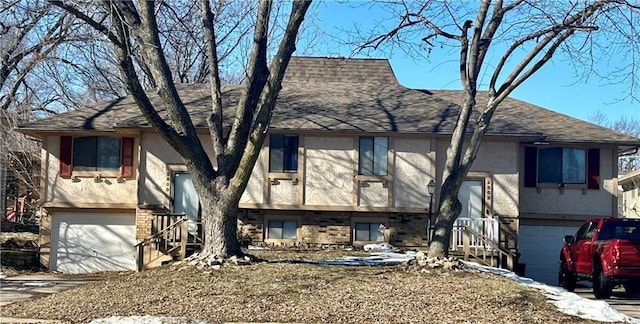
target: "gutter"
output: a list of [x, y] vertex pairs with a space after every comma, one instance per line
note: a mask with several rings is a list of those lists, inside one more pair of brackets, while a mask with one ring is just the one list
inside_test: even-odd
[[619, 157], [629, 156], [638, 154], [639, 150], [639, 147], [637, 147], [623, 151], [618, 154]]

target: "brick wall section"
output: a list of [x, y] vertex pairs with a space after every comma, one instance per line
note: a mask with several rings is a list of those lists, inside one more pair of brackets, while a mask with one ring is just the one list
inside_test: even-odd
[[499, 216], [500, 236], [500, 243], [504, 246], [506, 246], [513, 251], [517, 250], [517, 236], [519, 225], [518, 218], [514, 217]]
[[350, 60], [343, 58], [301, 57], [292, 57], [286, 72], [284, 82], [318, 82], [325, 83], [330, 82], [353, 83], [383, 84], [387, 86], [391, 84], [398, 84], [397, 80], [387, 60], [383, 59], [366, 59]]
[[39, 244], [40, 254], [40, 261], [41, 265], [47, 269], [49, 269], [50, 261], [51, 247], [51, 243], [52, 219], [51, 214], [44, 208], [41, 209], [40, 226]]
[[153, 213], [167, 212], [167, 209], [163, 206], [146, 206], [140, 205], [136, 210], [136, 242], [143, 240], [151, 236], [152, 231], [151, 226], [152, 228]]
[[352, 246], [352, 223], [356, 221], [366, 221], [370, 218], [372, 222], [381, 222], [390, 228], [389, 235], [389, 243], [395, 246], [409, 246], [413, 247], [426, 246], [426, 235], [427, 219], [424, 214], [379, 214], [371, 215], [366, 213], [350, 212], [323, 212], [307, 211], [296, 213], [272, 211], [260, 211], [246, 210], [241, 212], [238, 218], [239, 233], [243, 236], [251, 238], [253, 245], [271, 245], [264, 243], [266, 226], [266, 219], [279, 219], [279, 215], [287, 215], [285, 219], [296, 219], [299, 225], [297, 242], [291, 243], [271, 243], [279, 246], [292, 245], [311, 247], [344, 246]]
[[302, 216], [301, 236], [300, 241], [306, 244], [337, 244], [339, 245], [351, 243], [351, 226], [350, 213], [344, 212], [304, 212]]
[[428, 217], [424, 214], [400, 214], [392, 213], [389, 217], [389, 225], [391, 228], [389, 243], [395, 246], [419, 246], [426, 247], [427, 241], [426, 231], [428, 224]]
[[254, 244], [260, 242], [264, 241], [264, 219], [263, 212], [259, 211], [251, 210], [245, 210], [238, 215], [238, 227], [240, 235], [250, 238]]

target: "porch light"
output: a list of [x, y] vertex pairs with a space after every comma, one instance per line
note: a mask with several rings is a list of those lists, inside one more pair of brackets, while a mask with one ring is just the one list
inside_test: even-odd
[[433, 196], [434, 192], [435, 194], [436, 185], [434, 180], [433, 179], [428, 183], [427, 187], [427, 191], [429, 195], [429, 196]]

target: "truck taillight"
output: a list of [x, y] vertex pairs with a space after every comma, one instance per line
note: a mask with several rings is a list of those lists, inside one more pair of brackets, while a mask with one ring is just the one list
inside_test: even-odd
[[616, 261], [620, 258], [620, 249], [618, 245], [619, 244], [614, 244], [612, 250], [612, 254], [614, 258], [615, 262]]

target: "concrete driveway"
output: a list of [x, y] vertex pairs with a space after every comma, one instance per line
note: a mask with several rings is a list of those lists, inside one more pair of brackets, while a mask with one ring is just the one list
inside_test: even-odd
[[[640, 294], [626, 294], [622, 287], [617, 287], [613, 292], [611, 298], [603, 300], [619, 312], [628, 316], [636, 318], [640, 321]], [[584, 298], [595, 300], [591, 287], [578, 287], [574, 292]]]
[[5, 278], [0, 281], [0, 307], [13, 303], [47, 296], [73, 287], [82, 284], [97, 280], [97, 278], [93, 278], [80, 276], [65, 276], [48, 273], [35, 273], [31, 274], [21, 275]]

